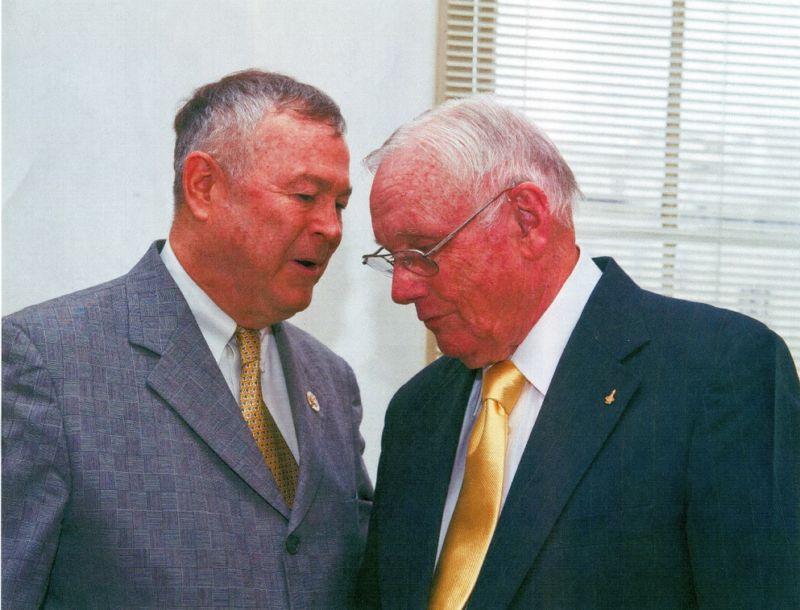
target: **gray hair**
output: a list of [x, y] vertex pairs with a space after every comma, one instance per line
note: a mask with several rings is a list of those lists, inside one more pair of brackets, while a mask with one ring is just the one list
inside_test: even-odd
[[174, 153], [174, 177], [173, 190], [176, 206], [183, 201], [182, 175], [186, 158], [192, 151], [201, 150], [213, 156], [234, 180], [241, 179], [250, 158], [249, 137], [267, 114], [293, 111], [307, 119], [327, 123], [340, 135], [344, 134], [346, 125], [338, 105], [326, 94], [314, 87], [284, 75], [256, 70], [247, 70], [231, 74], [218, 81], [198, 88], [178, 112], [174, 121], [176, 137]]
[[424, 113], [397, 129], [382, 146], [371, 153], [364, 160], [366, 167], [374, 174], [382, 163], [399, 152], [417, 148], [429, 154], [453, 180], [460, 181], [476, 193], [476, 206], [502, 190], [524, 181], [532, 181], [547, 194], [554, 217], [567, 226], [572, 226], [572, 211], [575, 201], [582, 196], [572, 171], [550, 139], [522, 113], [503, 105], [487, 94], [450, 100]]

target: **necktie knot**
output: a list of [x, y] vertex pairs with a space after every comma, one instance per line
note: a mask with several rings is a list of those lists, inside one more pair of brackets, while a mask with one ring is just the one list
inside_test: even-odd
[[238, 325], [235, 334], [238, 342], [243, 365], [259, 360], [260, 356], [260, 331], [256, 329], [247, 329]]
[[491, 399], [497, 401], [509, 415], [512, 411], [524, 386], [526, 380], [524, 376], [509, 359], [497, 363], [490, 367], [485, 373], [482, 386], [482, 400]]

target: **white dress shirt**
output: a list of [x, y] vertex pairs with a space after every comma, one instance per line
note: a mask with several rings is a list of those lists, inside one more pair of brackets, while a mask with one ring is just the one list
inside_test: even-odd
[[[591, 294], [602, 274], [589, 256], [581, 249], [577, 264], [553, 301], [510, 358], [527, 380], [516, 405], [509, 418], [509, 434], [505, 465], [501, 509], [505, 500], [558, 363], [566, 345]], [[481, 407], [480, 394], [484, 369], [474, 382], [465, 415], [444, 509], [437, 554], [438, 559], [456, 504], [462, 483], [469, 437], [477, 415]]]
[[[235, 334], [237, 324], [198, 286], [181, 265], [167, 240], [161, 252], [162, 261], [183, 295], [218, 366], [238, 404], [241, 366], [241, 358]], [[294, 457], [299, 465], [299, 452], [286, 383], [276, 343], [270, 327], [261, 330], [261, 348], [260, 357], [262, 397]]]

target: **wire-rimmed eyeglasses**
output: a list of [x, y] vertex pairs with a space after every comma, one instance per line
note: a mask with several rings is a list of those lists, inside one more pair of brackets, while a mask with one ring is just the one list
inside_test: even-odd
[[415, 274], [428, 277], [436, 275], [439, 270], [438, 264], [430, 257], [442, 248], [450, 241], [475, 218], [514, 187], [513, 186], [503, 190], [482, 206], [449, 234], [425, 252], [415, 249], [409, 249], [399, 250], [393, 253], [388, 251], [380, 252], [386, 249], [382, 246], [372, 254], [366, 254], [362, 256], [362, 263], [383, 274], [391, 277], [395, 266], [398, 265]]

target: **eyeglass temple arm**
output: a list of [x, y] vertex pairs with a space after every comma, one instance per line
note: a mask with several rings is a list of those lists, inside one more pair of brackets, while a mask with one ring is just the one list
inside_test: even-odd
[[[377, 250], [374, 252], [375, 253], [362, 255], [362, 264], [364, 265], [368, 264], [367, 262], [369, 258], [378, 257], [385, 258], [386, 255], [379, 255], [379, 252], [384, 248], [383, 246], [379, 246]], [[389, 253], [387, 252], [387, 254], [391, 254]]]
[[442, 241], [435, 245], [432, 249], [425, 253], [426, 258], [439, 250], [452, 240], [461, 230], [482, 212], [506, 193], [509, 189], [505, 189], [492, 199], [482, 206], [455, 229], [446, 237]]

